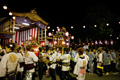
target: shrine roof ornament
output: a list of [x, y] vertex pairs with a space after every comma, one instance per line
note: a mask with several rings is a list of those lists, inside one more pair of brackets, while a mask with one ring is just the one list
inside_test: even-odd
[[31, 20], [37, 22], [41, 22], [46, 25], [50, 24], [47, 22], [39, 16], [35, 10], [31, 10], [31, 12], [26, 12], [20, 13], [16, 12], [12, 12], [14, 16], [25, 17], [27, 17]]

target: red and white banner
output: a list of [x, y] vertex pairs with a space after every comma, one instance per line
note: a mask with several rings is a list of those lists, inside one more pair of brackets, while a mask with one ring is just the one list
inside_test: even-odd
[[20, 44], [21, 46], [21, 42], [24, 42], [25, 43], [27, 39], [28, 41], [31, 35], [31, 37], [35, 37], [36, 41], [37, 40], [38, 30], [37, 26], [36, 28], [34, 28], [20, 32], [21, 31], [15, 31], [15, 42], [17, 42], [19, 46]]

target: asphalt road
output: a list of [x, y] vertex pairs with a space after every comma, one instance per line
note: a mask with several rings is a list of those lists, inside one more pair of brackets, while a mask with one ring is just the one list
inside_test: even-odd
[[[93, 74], [88, 74], [87, 72], [85, 80], [120, 80], [120, 73], [116, 74], [111, 73], [108, 75], [104, 75], [101, 77], [97, 76], [99, 75]], [[44, 80], [51, 80], [51, 77], [47, 78], [46, 77], [44, 74], [43, 79]], [[56, 80], [60, 80], [58, 76], [56, 76]], [[36, 76], [36, 80], [39, 80], [38, 76], [37, 78]]]

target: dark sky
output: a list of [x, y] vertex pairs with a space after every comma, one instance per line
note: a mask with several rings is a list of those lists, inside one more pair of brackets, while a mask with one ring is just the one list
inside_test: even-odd
[[[36, 8], [36, 10], [41, 17], [48, 22], [52, 29], [53, 27], [54, 29], [58, 26], [63, 27], [61, 26], [65, 26], [70, 33], [75, 36], [78, 37], [82, 37], [78, 35], [80, 34], [80, 31], [78, 29], [80, 28], [81, 29], [82, 25], [85, 25], [83, 21], [83, 20], [87, 13], [87, 11], [89, 8], [89, 7], [100, 4], [101, 5], [106, 6], [113, 14], [118, 15], [120, 14], [120, 8], [119, 1], [118, 3], [116, 0], [112, 1], [114, 0], [68, 0], [70, 1], [62, 0], [64, 1], [60, 0], [54, 0], [56, 1], [50, 0], [47, 1], [43, 0], [0, 0], [0, 17], [2, 17], [8, 15], [8, 12], [2, 9], [3, 5], [6, 4], [11, 11], [22, 12], [28, 12], [32, 9]], [[70, 26], [74, 26], [74, 29], [72, 30], [71, 31]], [[115, 1], [116, 1], [117, 2], [113, 2]], [[84, 30], [82, 30], [80, 30], [82, 31]]]

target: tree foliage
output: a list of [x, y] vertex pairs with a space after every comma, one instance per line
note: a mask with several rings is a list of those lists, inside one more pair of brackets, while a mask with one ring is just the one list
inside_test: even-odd
[[[90, 34], [89, 34], [92, 39], [96, 39], [96, 37], [100, 39], [105, 39], [109, 37], [113, 32], [112, 25], [111, 27], [110, 23], [108, 27], [106, 24], [111, 22], [114, 16], [113, 15], [109, 10], [107, 7], [100, 5], [95, 5], [91, 7], [90, 7], [87, 12], [86, 19], [85, 17], [85, 22], [88, 22], [86, 23], [89, 28], [89, 30], [88, 30]], [[97, 27], [94, 27], [94, 25], [97, 25]]]

